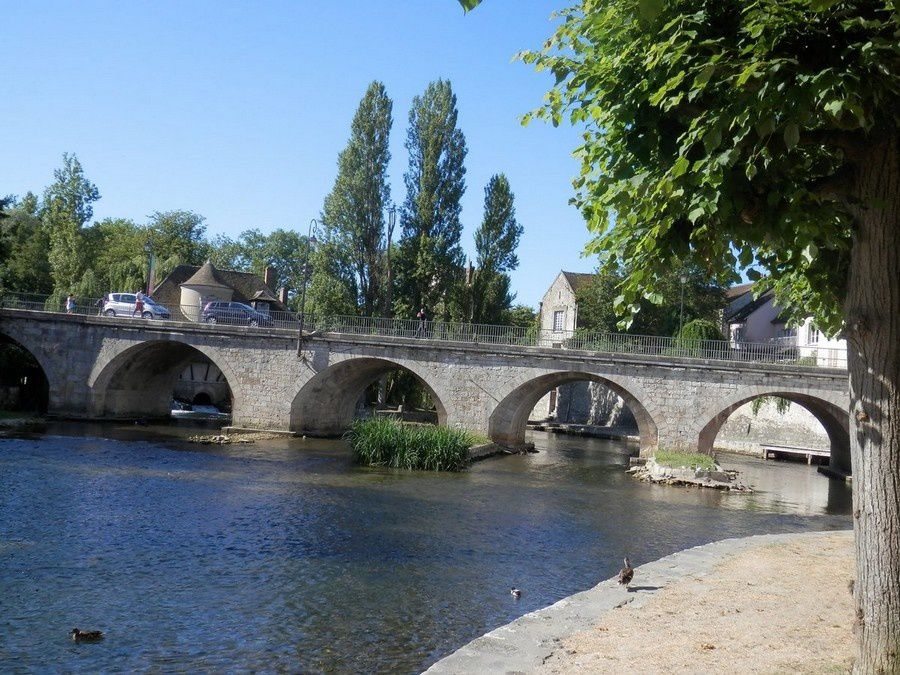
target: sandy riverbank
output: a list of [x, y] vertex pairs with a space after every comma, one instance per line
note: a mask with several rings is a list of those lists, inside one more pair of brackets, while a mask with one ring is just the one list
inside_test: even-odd
[[690, 549], [637, 568], [631, 591], [627, 592], [610, 580], [500, 628], [476, 640], [433, 666], [429, 673], [488, 672], [559, 673], [782, 673], [812, 673], [847, 672], [853, 659], [852, 599], [848, 589], [853, 564], [852, 535], [849, 531], [790, 535], [770, 535], [730, 540]]
[[671, 585], [642, 607], [622, 606], [592, 628], [566, 638], [537, 672], [554, 673], [694, 673], [698, 672], [791, 673], [847, 672], [852, 662], [853, 640], [851, 629], [853, 610], [847, 583], [852, 577], [852, 539], [841, 533], [754, 548], [728, 557], [706, 578], [689, 578]]

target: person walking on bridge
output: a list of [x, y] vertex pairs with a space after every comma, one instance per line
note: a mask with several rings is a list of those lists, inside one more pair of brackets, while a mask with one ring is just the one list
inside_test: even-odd
[[135, 304], [132, 316], [133, 318], [136, 314], [140, 318], [142, 316], [144, 307], [144, 296], [140, 290], [136, 294]]
[[76, 306], [74, 294], [70, 293], [67, 297], [65, 304], [65, 309], [67, 314], [72, 314], [75, 312]]
[[416, 338], [426, 338], [427, 314], [427, 310], [423, 305], [416, 316], [419, 321], [418, 327], [415, 334]]

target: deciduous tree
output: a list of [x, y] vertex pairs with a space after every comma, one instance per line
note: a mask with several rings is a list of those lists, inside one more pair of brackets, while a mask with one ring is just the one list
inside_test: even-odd
[[48, 294], [54, 289], [48, 257], [50, 246], [49, 233], [38, 213], [38, 199], [34, 194], [28, 193], [18, 202], [10, 200], [8, 209], [4, 213], [5, 218], [0, 223], [0, 280], [0, 287], [21, 292]]
[[[586, 127], [576, 199], [596, 237], [589, 249], [605, 253], [608, 266], [627, 268], [616, 304], [622, 312], [633, 313], [654, 292], [675, 261], [691, 259], [722, 282], [737, 280], [737, 270], [758, 262], [779, 302], [797, 321], [810, 315], [829, 333], [841, 332], [848, 342], [852, 469], [857, 576], [854, 588], [858, 642], [856, 672], [900, 672], [900, 464], [900, 49], [900, 14], [895, 0], [675, 0], [585, 0], [562, 12], [563, 22], [541, 52], [526, 53], [523, 59], [553, 73], [557, 81], [538, 116], [559, 124], [565, 119]], [[460, 0], [472, 7], [478, 0]]]
[[206, 228], [205, 219], [202, 215], [186, 210], [171, 210], [162, 212], [158, 211], [151, 214], [148, 219], [149, 239], [158, 262], [157, 277], [158, 282], [176, 266], [182, 264], [199, 266], [203, 264], [212, 251], [205, 238]]
[[63, 294], [73, 291], [88, 266], [81, 229], [93, 216], [93, 203], [100, 198], [99, 189], [85, 177], [82, 166], [74, 154], [63, 153], [63, 167], [54, 171], [54, 182], [45, 190], [41, 213], [49, 234], [50, 246], [48, 257], [56, 293]]

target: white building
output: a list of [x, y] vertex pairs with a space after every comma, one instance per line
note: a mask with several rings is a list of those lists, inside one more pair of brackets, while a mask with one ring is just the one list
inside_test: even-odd
[[817, 365], [825, 367], [842, 367], [846, 365], [846, 341], [842, 339], [828, 338], [807, 318], [799, 328], [788, 326], [787, 318], [776, 305], [772, 291], [766, 291], [758, 297], [754, 297], [751, 283], [730, 288], [726, 293], [729, 303], [724, 311], [724, 332], [734, 347], [738, 348], [749, 343], [758, 344], [771, 344], [793, 351], [784, 358], [810, 359], [815, 358]]

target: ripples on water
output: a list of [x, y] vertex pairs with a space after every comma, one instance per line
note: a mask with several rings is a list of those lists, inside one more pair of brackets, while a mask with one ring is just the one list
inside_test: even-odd
[[[615, 574], [626, 553], [638, 565], [687, 547], [723, 538], [768, 532], [849, 528], [849, 489], [803, 465], [728, 458], [760, 492], [744, 495], [640, 484], [625, 474], [628, 448], [616, 442], [534, 434], [540, 453], [483, 461], [463, 474], [402, 473], [353, 467], [346, 447], [338, 441], [278, 440], [249, 445], [195, 446], [180, 441], [184, 428], [122, 429], [79, 426], [57, 435], [0, 441], [0, 671], [191, 671], [416, 672], [482, 633]], [[73, 627], [105, 630], [108, 638], [100, 644], [73, 644], [66, 633]], [[508, 592], [513, 584], [524, 590], [518, 602]]]

